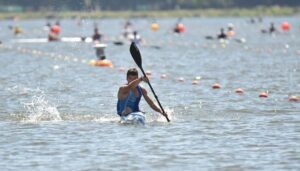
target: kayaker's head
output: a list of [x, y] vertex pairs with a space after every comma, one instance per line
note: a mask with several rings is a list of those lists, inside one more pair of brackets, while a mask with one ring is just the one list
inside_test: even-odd
[[127, 72], [127, 79], [128, 83], [129, 83], [138, 78], [138, 72], [136, 68], [130, 68]]
[[220, 31], [222, 33], [224, 33], [224, 28], [221, 28]]

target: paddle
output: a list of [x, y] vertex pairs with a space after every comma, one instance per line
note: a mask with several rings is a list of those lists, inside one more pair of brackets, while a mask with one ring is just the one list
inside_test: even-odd
[[[146, 77], [146, 75], [143, 69], [142, 64], [142, 60], [140, 52], [138, 48], [134, 42], [132, 42], [130, 48], [130, 52], [135, 62], [138, 66], [142, 72], [145, 77]], [[154, 95], [154, 96], [158, 103], [163, 113], [163, 117], [164, 115], [165, 117], [169, 123], [170, 121], [167, 114], [165, 112], [159, 100], [158, 99], [158, 98], [151, 85], [149, 81], [148, 84], [151, 90]]]

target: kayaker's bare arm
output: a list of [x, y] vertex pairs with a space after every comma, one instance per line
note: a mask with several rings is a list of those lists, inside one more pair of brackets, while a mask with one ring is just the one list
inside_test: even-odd
[[139, 85], [141, 81], [148, 79], [144, 77], [139, 77], [141, 78], [138, 78], [134, 80], [128, 84], [127, 85], [123, 85], [119, 88], [118, 95], [118, 99], [125, 99], [123, 98], [127, 97], [128, 93], [132, 90], [133, 90]]
[[158, 104], [155, 104], [153, 100], [149, 97], [146, 89], [144, 88], [142, 88], [142, 91], [144, 98], [149, 105], [153, 110], [157, 112], [162, 113], [161, 109], [156, 105]]

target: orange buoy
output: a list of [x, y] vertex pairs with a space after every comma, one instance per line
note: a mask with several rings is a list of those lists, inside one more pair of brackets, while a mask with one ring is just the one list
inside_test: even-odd
[[102, 67], [111, 67], [112, 69], [113, 65], [112, 62], [109, 60], [106, 59], [102, 60], [91, 60], [89, 63], [90, 65]]
[[21, 28], [17, 26], [17, 27], [14, 28], [14, 34], [16, 35], [22, 33], [22, 29]]
[[155, 32], [159, 29], [159, 24], [155, 22], [151, 24], [151, 29], [154, 33]]
[[296, 96], [293, 95], [289, 97], [289, 101], [295, 102], [299, 101], [299, 98]]
[[237, 88], [236, 90], [235, 88], [235, 92], [239, 94], [243, 94], [244, 92], [245, 91], [241, 88]]
[[179, 77], [178, 79], [177, 77], [177, 81], [182, 82], [184, 82], [185, 79], [183, 77]]
[[58, 34], [60, 33], [60, 27], [57, 25], [53, 25], [51, 28], [51, 32]]
[[282, 30], [285, 31], [289, 31], [290, 29], [290, 24], [287, 22], [283, 22], [281, 26]]
[[266, 98], [268, 97], [268, 93], [264, 92], [263, 92], [259, 94], [259, 97]]
[[217, 89], [221, 88], [221, 85], [217, 83], [214, 83], [212, 86], [213, 89]]
[[193, 80], [192, 83], [192, 85], [197, 85], [198, 83], [198, 81], [197, 80]]
[[161, 74], [160, 78], [163, 79], [167, 77], [167, 75], [165, 74]]

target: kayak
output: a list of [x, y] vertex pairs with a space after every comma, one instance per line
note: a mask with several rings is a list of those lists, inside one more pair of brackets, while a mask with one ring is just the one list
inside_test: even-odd
[[[89, 43], [93, 41], [90, 37], [85, 37], [87, 38], [81, 37], [62, 37], [58, 40], [56, 41], [61, 42], [84, 42]], [[29, 39], [17, 39], [13, 40], [14, 42], [19, 43], [45, 43], [52, 42], [47, 39], [49, 38], [31, 38]]]
[[125, 116], [121, 116], [121, 118], [120, 123], [125, 124], [143, 125], [145, 125], [145, 117], [144, 113], [140, 112], [135, 112], [131, 113]]
[[104, 67], [108, 67], [113, 68], [113, 64], [110, 60], [104, 59], [102, 60], [90, 60], [89, 64], [93, 66]]
[[103, 49], [107, 47], [107, 44], [99, 43], [95, 43], [93, 47], [96, 49]]

